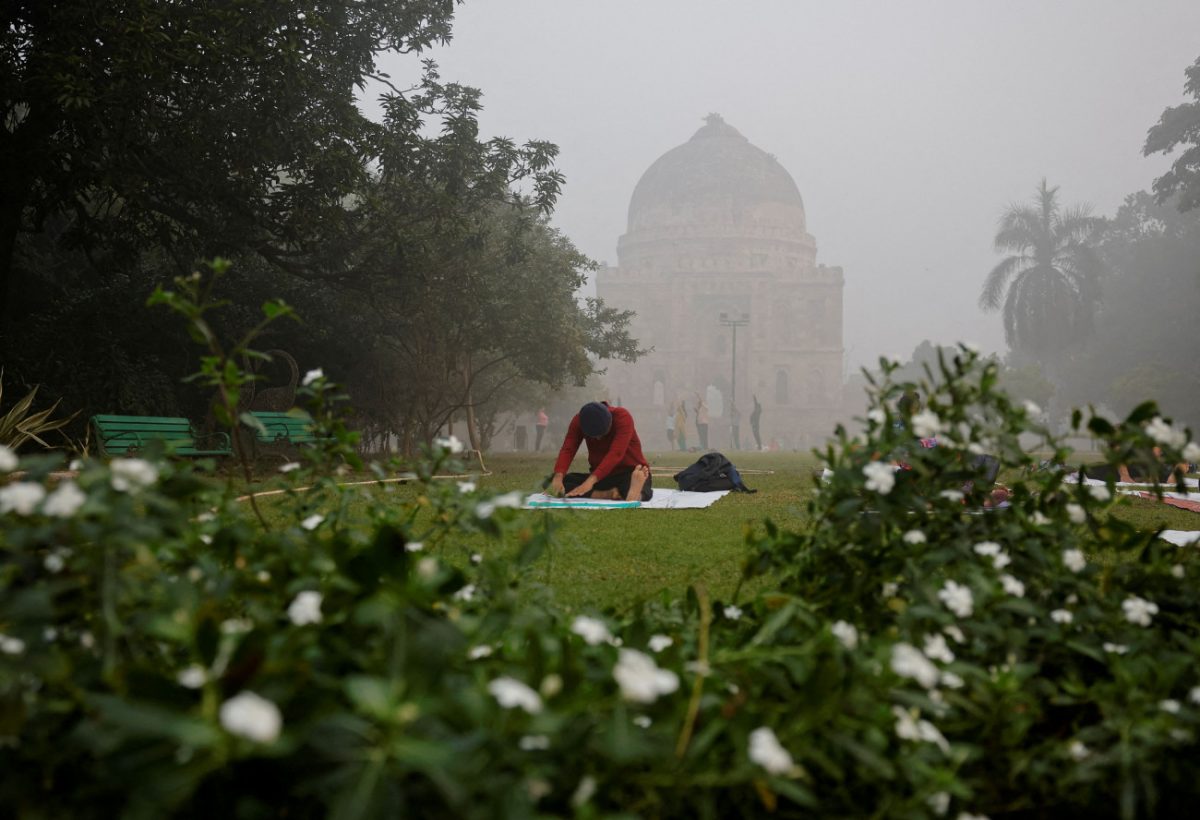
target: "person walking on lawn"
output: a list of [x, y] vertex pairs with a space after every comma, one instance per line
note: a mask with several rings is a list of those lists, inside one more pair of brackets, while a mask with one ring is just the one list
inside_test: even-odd
[[549, 418], [545, 411], [544, 407], [540, 407], [536, 414], [536, 431], [535, 452], [540, 452], [540, 447], [545, 433], [549, 423]]
[[701, 451], [708, 451], [708, 431], [710, 419], [707, 405], [704, 399], [698, 397], [698, 401], [695, 411], [695, 417]]
[[[548, 484], [550, 493], [555, 496], [580, 497], [634, 501], [649, 501], [652, 496], [652, 485], [648, 463], [643, 454], [632, 416], [625, 408], [609, 406], [607, 402], [589, 402], [571, 420]], [[586, 441], [591, 473], [566, 473], [581, 444]]]
[[675, 416], [676, 438], [681, 452], [687, 452], [687, 422], [688, 418], [686, 408], [686, 403], [681, 400], [677, 406]]
[[762, 406], [758, 400], [756, 394], [753, 395], [753, 408], [750, 415], [750, 420], [751, 430], [756, 443], [756, 447], [759, 451], [763, 450], [760, 432], [760, 421], [762, 413]]

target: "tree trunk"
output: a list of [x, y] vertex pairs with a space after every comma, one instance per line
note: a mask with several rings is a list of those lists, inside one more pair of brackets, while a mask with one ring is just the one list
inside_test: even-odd
[[463, 370], [465, 390], [466, 412], [466, 420], [470, 449], [477, 451], [482, 450], [472, 395], [472, 370], [470, 354], [468, 355]]

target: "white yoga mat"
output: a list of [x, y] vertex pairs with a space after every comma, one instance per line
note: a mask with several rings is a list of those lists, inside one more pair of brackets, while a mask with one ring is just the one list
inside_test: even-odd
[[542, 493], [532, 494], [526, 498], [524, 509], [586, 509], [590, 510], [623, 509], [698, 509], [710, 506], [731, 491], [695, 492], [654, 488], [652, 492], [652, 498], [633, 508], [615, 505], [621, 502], [611, 502], [609, 506], [590, 499], [582, 499], [566, 505], [542, 506], [557, 501], [564, 501]]
[[[1101, 486], [1106, 485], [1106, 481], [1098, 479], [1085, 478], [1080, 482], [1078, 473], [1072, 473], [1067, 475], [1064, 479], [1066, 483], [1081, 483], [1088, 486]], [[1116, 482], [1114, 486], [1121, 487], [1153, 487], [1152, 483], [1146, 482]], [[1200, 484], [1200, 479], [1192, 478], [1184, 478], [1185, 486], [1190, 487], [1198, 487]], [[1161, 486], [1175, 486], [1174, 480], [1166, 482], [1162, 482]]]
[[1171, 543], [1181, 547], [1193, 545], [1200, 543], [1200, 531], [1166, 530], [1159, 534], [1159, 537]]

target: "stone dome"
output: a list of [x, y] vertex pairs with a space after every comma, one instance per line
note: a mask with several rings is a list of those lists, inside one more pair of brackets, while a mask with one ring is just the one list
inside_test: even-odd
[[716, 114], [709, 114], [705, 124], [687, 142], [668, 151], [650, 166], [636, 186], [629, 206], [627, 231], [632, 239], [635, 234], [670, 232], [686, 226], [692, 230], [711, 225], [725, 235], [741, 226], [759, 234], [765, 227], [773, 233], [803, 237], [807, 234], [803, 200], [793, 178], [774, 157], [752, 144], [737, 130]]

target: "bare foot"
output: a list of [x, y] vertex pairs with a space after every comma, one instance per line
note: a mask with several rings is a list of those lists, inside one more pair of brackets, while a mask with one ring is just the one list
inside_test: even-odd
[[650, 475], [650, 471], [648, 467], [644, 465], [640, 465], [634, 469], [631, 476], [629, 492], [626, 497], [626, 501], [640, 501], [643, 488]]

